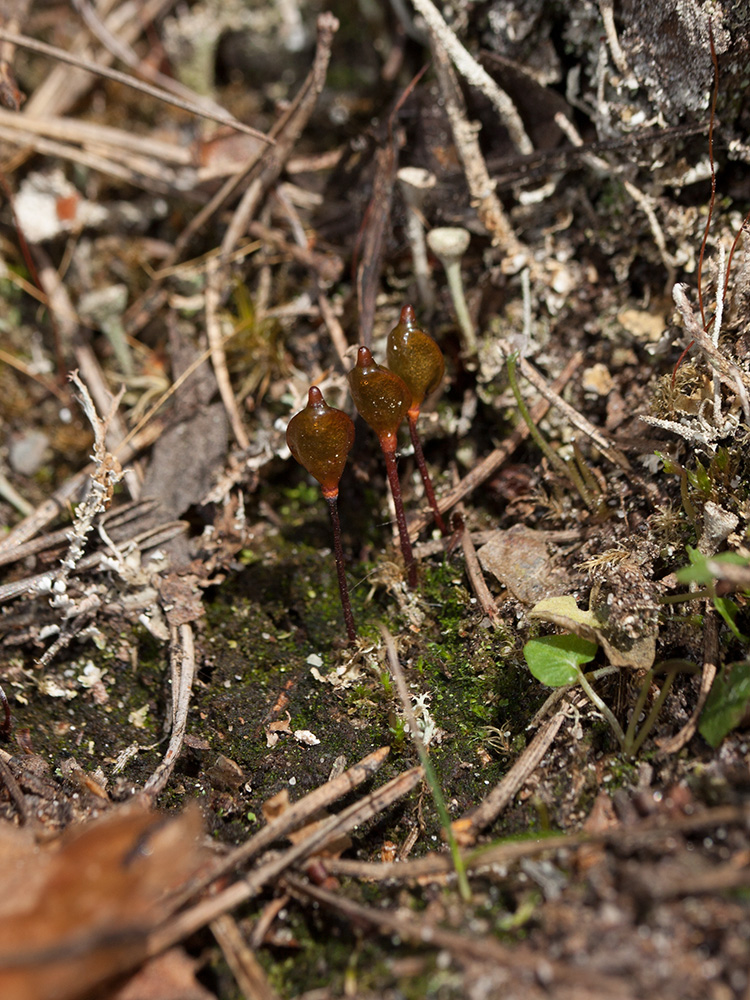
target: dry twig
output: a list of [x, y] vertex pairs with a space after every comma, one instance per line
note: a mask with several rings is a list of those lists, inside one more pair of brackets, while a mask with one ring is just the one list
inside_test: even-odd
[[567, 715], [567, 708], [563, 707], [551, 718], [544, 723], [508, 773], [481, 803], [452, 824], [457, 841], [464, 847], [474, 843], [480, 831], [491, 824], [507, 806], [537, 768], [553, 741]]
[[205, 900], [181, 914], [150, 936], [146, 951], [150, 955], [158, 954], [241, 903], [253, 897], [266, 885], [276, 879], [291, 866], [315, 853], [330, 839], [337, 837], [360, 825], [389, 807], [409, 792], [421, 782], [423, 775], [421, 766], [402, 773], [382, 787], [348, 808], [324, 821], [308, 836], [283, 853], [261, 865], [242, 879], [216, 895]]
[[495, 191], [495, 182], [491, 179], [477, 137], [477, 126], [467, 120], [465, 103], [448, 55], [439, 40], [433, 35], [432, 44], [436, 69], [456, 149], [463, 168], [470, 194], [480, 220], [495, 243], [502, 247], [511, 262], [511, 268], [517, 270], [525, 263], [528, 254], [517, 238]]
[[[630, 464], [626, 457], [617, 449], [613, 445], [600, 430], [593, 425], [577, 410], [565, 401], [555, 389], [547, 384], [540, 372], [525, 357], [519, 356], [517, 363], [524, 377], [557, 409], [575, 426], [584, 433], [611, 462], [626, 471], [630, 470]], [[507, 358], [516, 353], [514, 348], [508, 342], [500, 340], [499, 344]]]
[[[482, 460], [454, 487], [438, 500], [438, 507], [443, 514], [451, 509], [455, 504], [469, 495], [497, 471], [529, 434], [528, 428], [524, 423], [520, 423], [501, 446], [497, 448]], [[572, 356], [559, 376], [555, 379], [550, 388], [557, 393], [561, 391], [582, 363], [583, 356], [580, 351]], [[416, 539], [421, 532], [432, 520], [432, 513], [419, 515], [409, 521], [409, 530], [410, 538]], [[548, 400], [542, 400], [531, 409], [531, 417], [536, 424], [543, 418], [549, 408]]]
[[162, 761], [144, 786], [143, 792], [153, 800], [163, 790], [175, 765], [182, 747], [187, 724], [188, 709], [195, 672], [195, 652], [191, 625], [188, 623], [170, 627], [170, 656], [172, 687], [172, 730], [169, 745]]

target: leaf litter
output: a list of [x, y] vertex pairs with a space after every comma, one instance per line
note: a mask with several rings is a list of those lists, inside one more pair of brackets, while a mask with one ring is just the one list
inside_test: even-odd
[[[747, 21], [741, 5], [576, 3], [555, 21], [533, 4], [414, 3], [415, 10], [362, 8], [362, 20], [280, 2], [261, 15], [241, 4], [173, 6], [160, 0], [135, 15], [125, 6], [38, 9], [24, 2], [3, 25], [0, 132], [3, 151], [0, 536], [3, 711], [0, 748], [3, 948], [0, 981], [3, 997], [306, 997], [375, 996], [743, 997], [747, 991], [747, 799], [748, 469], [747, 272], [744, 247], [747, 87], [741, 76]], [[409, 303], [447, 360], [443, 388], [422, 407], [421, 435], [447, 537], [427, 537], [432, 518], [411, 447], [401, 440], [399, 471], [420, 585], [407, 589], [373, 437], [361, 423], [341, 484], [342, 540], [360, 638], [346, 643], [323, 518], [306, 475], [288, 461], [283, 434], [313, 384], [351, 414], [345, 384], [361, 342], [383, 361], [387, 334]], [[256, 33], [276, 59], [251, 58]], [[403, 178], [419, 169], [419, 202]]]

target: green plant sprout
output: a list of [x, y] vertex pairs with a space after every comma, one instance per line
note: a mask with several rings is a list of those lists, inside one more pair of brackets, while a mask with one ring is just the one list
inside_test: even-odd
[[[520, 392], [516, 376], [517, 358], [515, 354], [507, 358], [507, 368], [509, 383], [521, 416], [529, 430], [530, 435], [539, 448], [557, 471], [571, 482], [581, 497], [586, 506], [591, 510], [595, 510], [598, 504], [595, 494], [598, 489], [594, 478], [587, 469], [586, 478], [593, 488], [584, 481], [584, 477], [575, 463], [565, 460], [558, 455], [544, 438], [533, 421]], [[577, 458], [580, 464], [584, 465], [582, 458], [578, 459], [578, 453]]]
[[342, 411], [327, 405], [319, 389], [314, 386], [309, 389], [307, 406], [292, 417], [287, 427], [286, 440], [293, 457], [319, 482], [330, 513], [333, 531], [336, 566], [340, 596], [348, 638], [351, 643], [356, 639], [356, 631], [347, 587], [338, 508], [339, 483], [350, 450], [354, 441], [354, 424], [350, 417]]
[[421, 735], [413, 709], [393, 637], [386, 627], [381, 624], [380, 629], [386, 649], [388, 662], [395, 687], [398, 693], [409, 729], [409, 733], [417, 750], [427, 783], [430, 789], [454, 866], [460, 895], [465, 902], [471, 902], [472, 896], [463, 859], [454, 835], [444, 797], [424, 740]]
[[699, 732], [712, 748], [716, 748], [730, 731], [746, 723], [750, 709], [750, 660], [746, 659], [729, 665], [716, 677], [701, 715], [699, 726]]
[[[688, 545], [686, 549], [691, 564], [679, 570], [675, 574], [679, 582], [703, 584], [703, 589], [685, 594], [671, 595], [663, 599], [664, 603], [675, 603], [703, 598], [710, 598], [714, 606], [736, 638], [743, 642], [749, 642], [750, 638], [742, 633], [737, 624], [739, 609], [738, 604], [729, 597], [717, 594], [717, 579], [724, 568], [733, 566], [747, 568], [750, 561], [738, 553], [725, 552], [709, 557]], [[745, 588], [745, 596], [750, 592], [750, 588]]]
[[[662, 661], [646, 673], [626, 732], [611, 710], [593, 688], [591, 681], [600, 679], [619, 671], [617, 667], [607, 666], [586, 674], [581, 667], [595, 658], [598, 648], [596, 643], [572, 634], [562, 634], [532, 639], [524, 645], [523, 653], [532, 675], [543, 684], [553, 688], [579, 685], [610, 726], [624, 755], [635, 757], [652, 728], [668, 695], [675, 677], [681, 672], [698, 673], [697, 665], [681, 659]], [[641, 728], [637, 731], [637, 724], [656, 676], [662, 673], [667, 675], [659, 693]]]

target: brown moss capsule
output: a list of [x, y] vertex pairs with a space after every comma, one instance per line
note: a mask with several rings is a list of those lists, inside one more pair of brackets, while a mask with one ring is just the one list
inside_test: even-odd
[[390, 332], [387, 342], [387, 360], [389, 369], [400, 377], [406, 384], [411, 394], [411, 401], [408, 412], [409, 417], [417, 417], [425, 398], [437, 389], [443, 377], [445, 368], [442, 352], [435, 341], [422, 329], [417, 325], [414, 309], [411, 305], [405, 305], [402, 309], [399, 322]]
[[318, 388], [314, 386], [309, 389], [307, 406], [292, 417], [287, 428], [286, 437], [288, 446], [294, 458], [320, 483], [325, 497], [338, 495], [338, 485], [350, 450], [354, 441], [354, 424], [350, 417], [341, 410], [328, 406]]
[[438, 507], [430, 475], [426, 465], [416, 425], [424, 399], [437, 389], [443, 377], [445, 368], [442, 352], [435, 341], [417, 325], [414, 309], [411, 305], [405, 305], [402, 309], [399, 322], [390, 332], [387, 342], [387, 358], [390, 369], [402, 379], [411, 393], [411, 401], [407, 414], [410, 433], [418, 466], [421, 474], [427, 498], [432, 510], [436, 525], [442, 534], [447, 534], [446, 525]]
[[411, 394], [407, 386], [399, 376], [375, 362], [369, 349], [363, 346], [359, 348], [356, 366], [348, 375], [351, 393], [358, 411], [363, 418], [375, 431], [378, 436], [384, 455], [389, 483], [394, 501], [401, 548], [405, 563], [409, 586], [414, 587], [417, 581], [417, 569], [408, 534], [396, 464], [397, 432], [410, 406]]
[[287, 428], [286, 440], [293, 457], [319, 482], [330, 513], [333, 531], [335, 556], [338, 582], [347, 635], [350, 642], [356, 640], [356, 633], [346, 580], [337, 501], [341, 476], [355, 436], [354, 425], [350, 417], [342, 411], [327, 405], [319, 389], [314, 386], [309, 389], [307, 406], [292, 417]]
[[411, 404], [411, 394], [407, 386], [399, 376], [375, 362], [369, 348], [360, 347], [355, 368], [349, 373], [348, 378], [352, 397], [359, 413], [378, 435], [383, 450], [394, 454], [397, 446], [397, 432]]

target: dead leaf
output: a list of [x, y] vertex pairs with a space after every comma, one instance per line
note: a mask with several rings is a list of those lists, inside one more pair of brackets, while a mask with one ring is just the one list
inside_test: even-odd
[[550, 556], [548, 548], [549, 542], [546, 533], [528, 528], [523, 525], [515, 525], [509, 529], [496, 531], [493, 536], [477, 553], [482, 567], [493, 574], [519, 601], [532, 605], [553, 594], [567, 588], [569, 581], [566, 572], [555, 564], [555, 558]]
[[166, 914], [164, 898], [200, 867], [198, 840], [202, 824], [196, 807], [171, 820], [139, 808], [123, 807], [108, 813], [104, 818], [69, 830], [60, 840], [39, 848], [31, 832], [0, 826], [0, 996], [5, 1000], [74, 1000], [136, 965], [145, 957], [145, 936]]
[[112, 995], [111, 1000], [215, 1000], [215, 995], [203, 987], [195, 978], [196, 963], [188, 957], [182, 949], [175, 948], [149, 961], [120, 989]]
[[625, 635], [622, 630], [611, 628], [591, 611], [580, 610], [573, 595], [563, 595], [539, 601], [529, 613], [529, 618], [547, 621], [577, 635], [601, 645], [609, 661], [613, 666], [644, 670], [650, 669], [655, 659], [658, 625], [647, 621], [642, 622], [644, 634], [637, 636]]

